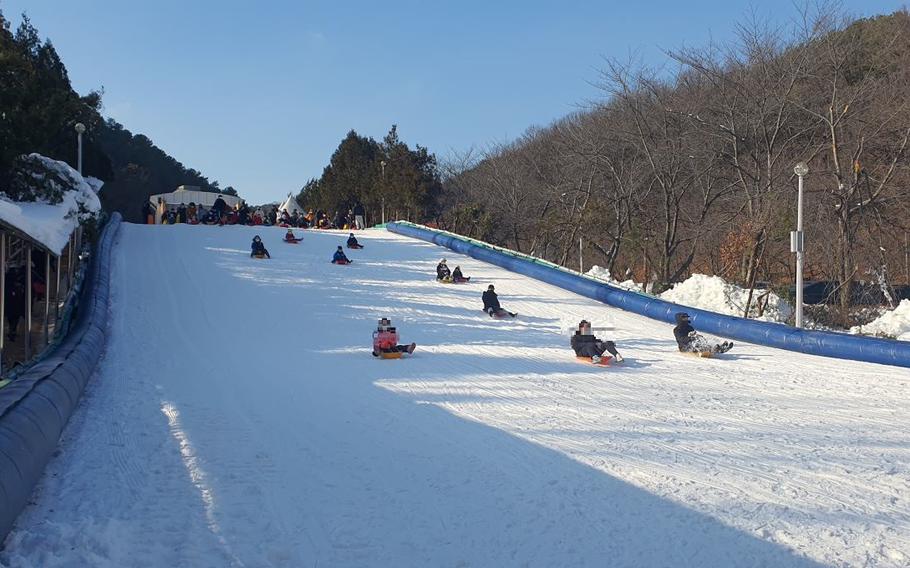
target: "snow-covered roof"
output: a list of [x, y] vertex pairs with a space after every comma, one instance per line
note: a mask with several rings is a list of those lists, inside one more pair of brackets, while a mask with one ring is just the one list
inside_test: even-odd
[[290, 214], [293, 214], [295, 211], [301, 214], [305, 213], [296, 200], [293, 196], [289, 194], [287, 200], [279, 207], [279, 211], [286, 211]]
[[100, 188], [103, 182], [94, 178], [85, 178], [66, 163], [35, 154], [30, 154], [29, 159], [40, 161], [48, 169], [54, 171], [67, 183], [62, 202], [53, 205], [43, 202], [15, 202], [4, 196], [0, 196], [0, 223], [29, 237], [54, 254], [59, 255], [66, 245], [72, 233], [78, 226], [81, 220], [79, 210], [81, 204], [90, 216], [101, 210], [101, 205], [94, 187]]
[[170, 193], [155, 194], [150, 196], [149, 200], [153, 205], [157, 204], [158, 198], [162, 198], [168, 205], [178, 205], [182, 204], [187, 205], [190, 203], [201, 204], [207, 207], [211, 207], [219, 196], [231, 207], [233, 207], [242, 200], [239, 197], [211, 192], [179, 189]]

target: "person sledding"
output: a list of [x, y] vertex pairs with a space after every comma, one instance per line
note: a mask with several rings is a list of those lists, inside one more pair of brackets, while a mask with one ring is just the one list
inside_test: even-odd
[[707, 356], [717, 353], [724, 353], [728, 351], [733, 347], [733, 343], [728, 341], [718, 344], [713, 345], [703, 336], [697, 333], [691, 324], [691, 319], [688, 313], [681, 312], [674, 315], [677, 324], [674, 329], [674, 333], [678, 346], [679, 352], [700, 354], [698, 355]]
[[347, 247], [353, 249], [360, 249], [364, 248], [357, 240], [353, 233], [350, 234], [347, 240]]
[[293, 243], [295, 244], [300, 242], [304, 239], [302, 237], [300, 238], [296, 237], [292, 229], [289, 227], [284, 237], [284, 241], [288, 243]]
[[492, 317], [501, 318], [507, 316], [515, 317], [518, 314], [507, 311], [501, 307], [493, 285], [491, 284], [482, 296], [484, 307], [482, 309]]
[[437, 274], [437, 280], [441, 282], [451, 282], [451, 273], [446, 263], [448, 263], [444, 257], [439, 263], [436, 268]]
[[269, 259], [271, 258], [261, 239], [259, 235], [255, 235], [252, 241], [251, 248], [251, 258], [265, 258]]
[[412, 354], [416, 347], [416, 343], [412, 343], [408, 345], [398, 344], [399, 338], [396, 328], [391, 326], [391, 321], [387, 318], [380, 318], [377, 330], [373, 332], [373, 349], [372, 353], [373, 357], [392, 358], [400, 357], [402, 353]]
[[465, 283], [470, 281], [470, 277], [464, 277], [460, 268], [460, 266], [456, 266], [451, 275], [452, 282], [456, 283]]
[[342, 246], [339, 245], [333, 256], [332, 262], [333, 264], [346, 265], [351, 263], [352, 261], [347, 258], [343, 250]]
[[592, 363], [597, 364], [601, 364], [609, 360], [610, 356], [604, 357], [604, 352], [609, 352], [616, 362], [623, 362], [623, 357], [618, 353], [614, 341], [605, 341], [600, 339], [593, 335], [590, 322], [582, 319], [571, 338], [571, 346], [577, 357], [590, 358]]

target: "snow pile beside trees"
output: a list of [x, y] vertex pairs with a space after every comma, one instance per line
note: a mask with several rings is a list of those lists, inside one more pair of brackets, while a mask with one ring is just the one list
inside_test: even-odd
[[19, 157], [16, 163], [10, 187], [0, 195], [0, 219], [22, 231], [58, 254], [64, 248], [73, 230], [79, 225], [95, 218], [102, 209], [97, 193], [103, 182], [93, 178], [85, 178], [67, 164], [35, 153]]
[[[688, 279], [660, 295], [661, 299], [684, 305], [703, 309], [718, 313], [742, 317], [748, 297], [748, 290], [727, 282], [720, 277], [695, 274]], [[790, 304], [769, 290], [754, 290], [750, 307], [750, 318], [764, 321], [785, 322], [789, 319], [793, 311]], [[757, 315], [761, 305], [765, 306], [761, 316]]]
[[630, 279], [622, 282], [615, 280], [608, 269], [595, 265], [590, 270], [586, 272], [587, 276], [603, 281], [613, 286], [632, 291], [641, 292], [643, 291], [643, 286]]
[[887, 311], [879, 317], [868, 324], [851, 328], [849, 333], [858, 334], [873, 335], [883, 337], [894, 338], [904, 341], [910, 341], [910, 300], [904, 298], [894, 310]]

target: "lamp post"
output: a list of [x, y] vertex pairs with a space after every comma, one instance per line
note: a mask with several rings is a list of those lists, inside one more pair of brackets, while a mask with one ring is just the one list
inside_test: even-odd
[[382, 222], [383, 226], [386, 222], [385, 215], [385, 201], [384, 197], [385, 187], [385, 170], [386, 162], [383, 160], [380, 161], [382, 180], [381, 203], [381, 210]]
[[803, 328], [803, 274], [804, 252], [803, 221], [803, 179], [809, 172], [809, 166], [804, 162], [799, 162], [794, 168], [794, 172], [798, 177], [797, 229], [791, 233], [791, 252], [796, 252], [796, 328]]
[[74, 128], [77, 133], [77, 169], [80, 175], [82, 175], [83, 168], [82, 167], [82, 136], [86, 129], [85, 125], [80, 122], [75, 124]]

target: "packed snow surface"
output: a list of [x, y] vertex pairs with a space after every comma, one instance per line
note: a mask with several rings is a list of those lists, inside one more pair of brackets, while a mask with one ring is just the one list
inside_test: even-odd
[[[903, 566], [910, 562], [910, 370], [806, 355], [739, 343], [727, 355], [702, 360], [678, 353], [669, 327], [426, 243], [383, 232], [363, 231], [351, 266], [329, 265], [330, 254], [346, 235], [339, 232], [305, 232], [301, 245], [281, 244], [282, 228], [124, 225], [115, 250], [109, 345], [54, 459], [0, 556], [0, 562], [14, 567], [229, 566], [692, 566]], [[601, 369], [575, 360], [564, 329], [583, 319], [617, 326], [611, 334], [627, 362]], [[370, 335], [379, 316], [390, 316], [405, 342], [418, 342], [413, 358], [382, 361], [370, 356]], [[505, 308], [520, 313], [517, 320], [493, 320], [481, 312], [480, 294], [493, 282]], [[468, 285], [436, 284], [433, 269], [443, 255], [473, 278]], [[251, 260], [248, 244], [255, 233], [262, 234], [273, 260]]]
[[[94, 214], [102, 209], [97, 193], [103, 184], [99, 179], [89, 177], [85, 178], [64, 162], [58, 161], [36, 154], [30, 154], [29, 158], [40, 162], [47, 168], [58, 173], [67, 183], [62, 202], [55, 204], [39, 202], [15, 202], [5, 197], [0, 197], [0, 219], [32, 237], [53, 252], [59, 254], [66, 245], [72, 233], [86, 214]], [[80, 205], [84, 214], [80, 219]]]
[[[662, 299], [683, 305], [699, 308], [718, 313], [742, 317], [748, 297], [748, 290], [727, 282], [719, 276], [711, 276], [695, 274], [660, 295]], [[779, 322], [786, 322], [792, 314], [792, 307], [784, 300], [772, 292], [763, 290], [754, 290], [750, 310], [750, 319]], [[763, 304], [767, 301], [767, 305], [761, 317], [756, 315], [759, 301]], [[767, 292], [767, 300], [763, 297]]]
[[868, 324], [851, 328], [850, 333], [860, 333], [868, 335], [882, 335], [904, 341], [910, 341], [910, 299], [903, 299], [895, 309], [887, 311], [879, 317]]

